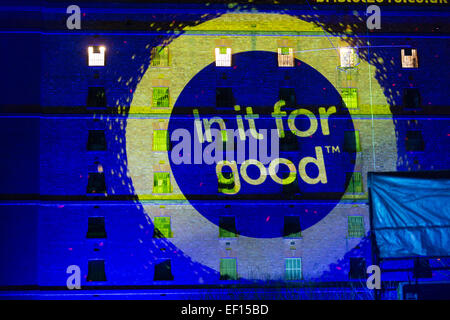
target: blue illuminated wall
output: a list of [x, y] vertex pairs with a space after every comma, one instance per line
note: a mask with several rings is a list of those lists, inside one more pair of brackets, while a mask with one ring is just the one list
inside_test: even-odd
[[[152, 238], [153, 228], [147, 221], [141, 205], [135, 201], [134, 193], [122, 179], [110, 172], [120, 166], [116, 156], [126, 143], [112, 139], [117, 134], [124, 134], [121, 125], [127, 122], [125, 117], [117, 115], [117, 122], [109, 128], [100, 116], [102, 111], [84, 112], [89, 86], [105, 86], [108, 110], [114, 110], [117, 101], [125, 107], [137, 84], [137, 73], [142, 64], [148, 64], [148, 44], [155, 46], [161, 42], [161, 36], [151, 35], [101, 32], [96, 36], [90, 32], [77, 32], [73, 35], [61, 30], [39, 33], [1, 33], [0, 41], [9, 47], [1, 51], [0, 58], [3, 63], [2, 90], [0, 125], [3, 152], [0, 161], [3, 168], [0, 195], [1, 261], [0, 286], [17, 285], [65, 286], [67, 265], [80, 265], [84, 277], [89, 259], [104, 259], [107, 283], [89, 283], [83, 278], [82, 285], [153, 285], [154, 262], [166, 258], [171, 259], [174, 280], [155, 284], [220, 284], [218, 272], [191, 260], [167, 240]], [[387, 70], [376, 76], [387, 96], [406, 87], [418, 87], [426, 110], [421, 114], [405, 113], [398, 108], [402, 103], [402, 94], [394, 96], [390, 101], [396, 133], [398, 156], [397, 171], [450, 170], [450, 129], [447, 109], [449, 104], [448, 57], [450, 53], [449, 40], [445, 34], [432, 35], [427, 33], [398, 36], [383, 34], [371, 38], [371, 46], [384, 46], [376, 50], [384, 59]], [[348, 257], [365, 257], [369, 266], [371, 259], [370, 244], [366, 236], [356, 248], [349, 248], [348, 253], [322, 276], [324, 280], [348, 280]], [[108, 195], [113, 187], [116, 199], [107, 200], [86, 195], [88, 173], [97, 160], [103, 165]], [[86, 62], [86, 48], [94, 43], [100, 43], [108, 47], [106, 67], [89, 69]], [[419, 70], [402, 69], [399, 63], [399, 47], [406, 44], [416, 47], [419, 53]], [[86, 239], [88, 216], [105, 216], [107, 239]], [[86, 152], [88, 130], [106, 130], [107, 152]], [[421, 130], [426, 148], [421, 152], [406, 152], [405, 147], [406, 130]], [[173, 18], [199, 20], [200, 14], [187, 17], [178, 12]], [[406, 274], [392, 274], [383, 279], [406, 280]], [[141, 20], [152, 19], [151, 10], [148, 14], [134, 15], [133, 19]], [[56, 10], [47, 12], [47, 20], [62, 14]], [[131, 83], [117, 82], [117, 77], [134, 78]], [[448, 273], [436, 273], [436, 280], [448, 279]], [[404, 23], [416, 24], [413, 17]], [[393, 57], [395, 64], [389, 64]]]

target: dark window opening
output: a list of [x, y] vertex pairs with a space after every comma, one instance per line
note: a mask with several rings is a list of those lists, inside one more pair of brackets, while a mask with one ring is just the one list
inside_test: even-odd
[[289, 130], [284, 130], [284, 136], [282, 139], [280, 136], [280, 151], [298, 151], [299, 149], [299, 143], [298, 136], [293, 133]]
[[170, 260], [166, 260], [164, 261], [159, 263], [155, 265], [154, 276], [154, 281], [174, 280], [174, 277], [172, 273], [171, 266], [171, 262]]
[[360, 152], [361, 150], [360, 142], [359, 131], [345, 131], [344, 134], [344, 151], [347, 152]]
[[88, 270], [87, 281], [106, 281], [105, 267], [104, 260], [90, 260], [88, 263]]
[[414, 278], [432, 278], [432, 270], [429, 261], [429, 259], [421, 258], [417, 258], [419, 259], [414, 260], [414, 265], [413, 274]]
[[351, 257], [350, 260], [350, 265], [349, 278], [352, 279], [365, 279], [366, 277], [366, 262], [364, 258], [360, 257]]
[[404, 51], [404, 55], [407, 56], [412, 56], [412, 48], [405, 48]]
[[103, 217], [88, 217], [88, 227], [87, 238], [106, 238], [105, 223], [105, 218]]
[[[299, 194], [299, 189], [297, 176], [296, 174], [295, 179], [295, 180], [288, 184], [283, 184], [282, 187], [282, 191], [285, 196], [287, 196], [291, 197], [297, 194]], [[280, 165], [279, 168], [279, 177], [282, 179], [286, 179], [292, 174], [289, 170], [289, 168], [285, 165]]]
[[104, 87], [89, 87], [88, 90], [87, 107], [104, 108], [106, 108], [107, 104], [106, 98], [105, 89]]
[[[282, 190], [283, 194], [288, 196], [290, 197], [294, 197], [292, 196], [297, 195], [300, 193], [297, 176], [294, 181], [288, 184], [286, 184], [282, 185]], [[287, 174], [286, 174], [287, 176], [289, 175]]]
[[221, 216], [223, 217], [219, 217], [219, 237], [236, 237], [237, 231], [236, 233], [236, 228], [235, 217], [229, 216]]
[[416, 88], [405, 88], [404, 91], [403, 98], [403, 102], [404, 108], [409, 109], [420, 109], [421, 107], [421, 98], [419, 90]]
[[298, 216], [285, 216], [284, 219], [284, 225], [283, 236], [289, 238], [297, 237], [301, 237], [300, 217]]
[[234, 98], [232, 90], [232, 88], [228, 87], [218, 87], [220, 88], [216, 88], [216, 108], [233, 108], [235, 104], [234, 102]]
[[294, 88], [280, 88], [279, 91], [279, 100], [284, 100], [287, 106], [295, 106], [296, 104], [296, 97]]
[[425, 146], [421, 131], [413, 130], [406, 132], [406, 142], [405, 140], [406, 146], [406, 151], [410, 152], [419, 151], [424, 151]]
[[105, 134], [104, 130], [89, 130], [87, 148], [88, 151], [104, 151], [107, 149], [106, 142]]
[[88, 174], [88, 178], [87, 193], [90, 194], [99, 194], [106, 193], [106, 186], [104, 173], [92, 172]]

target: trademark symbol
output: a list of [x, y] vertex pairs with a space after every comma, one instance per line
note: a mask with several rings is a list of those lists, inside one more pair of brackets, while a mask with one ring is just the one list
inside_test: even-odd
[[[340, 149], [339, 146], [324, 146], [326, 149], [328, 154], [329, 153], [340, 153]], [[331, 147], [331, 152], [330, 150]]]

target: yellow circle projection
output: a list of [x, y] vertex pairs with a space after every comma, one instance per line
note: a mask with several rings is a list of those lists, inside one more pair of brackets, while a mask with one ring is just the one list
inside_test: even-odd
[[[365, 177], [368, 171], [394, 171], [396, 167], [396, 143], [394, 125], [391, 119], [380, 121], [374, 126], [374, 118], [378, 115], [390, 115], [389, 107], [382, 89], [371, 73], [369, 64], [362, 60], [353, 72], [339, 68], [340, 60], [339, 48], [350, 46], [341, 39], [333, 36], [313, 24], [288, 15], [263, 13], [229, 13], [194, 27], [186, 27], [183, 34], [168, 44], [169, 67], [148, 67], [135, 90], [126, 125], [126, 149], [128, 164], [128, 173], [132, 180], [134, 189], [149, 219], [161, 216], [171, 217], [172, 238], [168, 239], [192, 259], [218, 271], [221, 257], [237, 257], [239, 277], [251, 279], [282, 279], [284, 275], [284, 258], [301, 257], [303, 278], [317, 278], [362, 239], [347, 238], [347, 216], [354, 214], [363, 215], [367, 232], [369, 224], [368, 209], [365, 204], [367, 193]], [[185, 86], [198, 72], [215, 61], [215, 47], [225, 45], [232, 48], [232, 53], [257, 50], [276, 52], [280, 46], [292, 47], [296, 58], [315, 68], [339, 91], [343, 88], [358, 86], [358, 108], [348, 110], [352, 116], [355, 129], [359, 131], [362, 151], [358, 154], [354, 170], [362, 173], [365, 194], [347, 196], [320, 222], [302, 232], [302, 237], [298, 239], [273, 238], [265, 239], [241, 236], [231, 239], [219, 239], [219, 228], [201, 215], [186, 201], [173, 177], [171, 181], [173, 192], [166, 194], [158, 194], [154, 187], [154, 172], [170, 172], [168, 152], [153, 151], [154, 130], [166, 130], [172, 107]], [[158, 87], [169, 88], [169, 106], [155, 108], [152, 104], [152, 96]], [[227, 250], [224, 242], [228, 242], [232, 250]]]

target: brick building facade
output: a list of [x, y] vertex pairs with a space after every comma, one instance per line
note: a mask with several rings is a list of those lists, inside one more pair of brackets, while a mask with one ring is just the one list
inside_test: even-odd
[[[83, 10], [81, 30], [65, 30], [65, 8], [48, 6], [45, 10], [29, 8], [29, 26], [23, 31], [18, 25], [3, 23], [3, 42], [13, 35], [19, 39], [1, 59], [11, 61], [9, 95], [4, 101], [0, 119], [3, 136], [8, 137], [3, 150], [16, 150], [3, 158], [4, 167], [11, 168], [2, 185], [3, 262], [2, 285], [66, 286], [68, 265], [79, 265], [82, 271], [82, 285], [126, 285], [183, 284], [192, 285], [238, 283], [255, 280], [349, 280], [356, 264], [371, 265], [367, 173], [373, 171], [449, 170], [448, 93], [448, 13], [439, 13], [434, 7], [402, 12], [396, 7], [384, 9], [382, 29], [371, 32], [365, 29], [364, 8], [316, 10], [318, 17], [310, 15], [310, 7], [289, 5], [286, 13], [262, 6], [249, 12], [236, 12], [239, 8], [175, 7], [169, 4], [163, 8], [150, 6], [105, 10], [92, 5]], [[231, 69], [234, 55], [251, 51], [263, 51], [279, 56], [283, 47], [294, 62], [306, 63], [326, 78], [342, 97], [358, 136], [354, 150], [345, 150], [345, 140], [339, 146], [339, 153], [351, 152], [355, 155], [354, 169], [347, 180], [350, 184], [334, 208], [319, 222], [293, 236], [258, 237], [221, 235], [220, 226], [201, 215], [186, 198], [171, 174], [169, 152], [156, 148], [155, 131], [167, 129], [172, 111], [181, 93], [191, 79], [205, 68], [216, 63], [215, 48], [231, 48]], [[310, 210], [327, 202], [316, 198], [314, 204], [294, 200], [288, 202], [278, 201], [274, 215], [295, 216], [296, 211]], [[172, 189], [155, 192], [155, 172], [169, 172]], [[89, 48], [105, 47], [104, 66], [89, 66]], [[218, 72], [216, 78], [210, 78], [204, 88], [236, 87]], [[287, 79], [263, 88], [278, 100], [281, 87], [292, 87]], [[344, 48], [354, 48], [357, 61], [349, 66], [342, 66]], [[204, 205], [226, 214], [227, 206], [236, 204], [204, 200]], [[404, 57], [416, 54], [419, 63], [410, 69]], [[163, 106], [154, 104], [158, 88], [164, 88]], [[342, 171], [337, 162], [329, 168], [328, 174]], [[253, 203], [266, 211], [270, 200]], [[42, 31], [36, 31], [32, 21], [44, 22]], [[424, 19], [421, 29], [413, 30], [417, 18]], [[384, 279], [402, 280], [406, 276], [393, 274]], [[155, 66], [155, 50], [161, 50], [159, 61]], [[239, 217], [234, 217], [235, 227], [239, 235]], [[345, 24], [338, 23], [342, 14], [347, 14]], [[192, 172], [192, 178], [199, 179], [202, 172]], [[281, 74], [289, 67], [277, 65]], [[257, 99], [249, 91], [245, 99]], [[162, 236], [155, 235], [156, 223]]]

